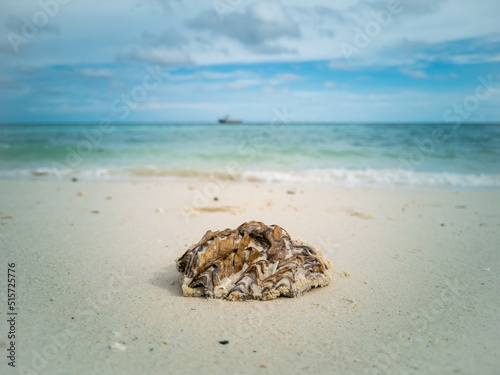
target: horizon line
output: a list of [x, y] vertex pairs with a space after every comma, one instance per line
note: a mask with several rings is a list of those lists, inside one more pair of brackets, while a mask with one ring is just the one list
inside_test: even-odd
[[[139, 121], [111, 122], [110, 124], [122, 126], [147, 125], [218, 125], [231, 127], [235, 127], [243, 125], [267, 125], [271, 124], [292, 125], [312, 125], [316, 124], [343, 125], [429, 125], [443, 125], [456, 126], [457, 122], [422, 121], [314, 121], [310, 120], [304, 121], [273, 122], [269, 121], [249, 121], [236, 124], [221, 124], [216, 121], [198, 121], [194, 120], [172, 121], [149, 121], [137, 120]], [[75, 126], [82, 125], [99, 125], [103, 120], [97, 121], [43, 121], [37, 122], [33, 121], [17, 122], [0, 122], [0, 126], [45, 125], [71, 125]], [[460, 125], [500, 125], [500, 120], [498, 121], [466, 121], [460, 122]]]

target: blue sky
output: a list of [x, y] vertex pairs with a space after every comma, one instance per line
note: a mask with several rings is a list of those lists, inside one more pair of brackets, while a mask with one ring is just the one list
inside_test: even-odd
[[418, 1], [414, 0], [270, 1], [235, 0], [111, 0], [107, 2], [67, 0], [20, 1], [3, 1], [0, 5], [0, 122], [81, 122], [110, 120], [115, 121], [213, 121], [226, 114], [249, 121], [270, 121], [274, 110], [285, 108], [299, 121], [362, 121], [366, 122], [397, 121], [500, 121], [500, 1], [484, 0], [475, 3], [465, 0]]

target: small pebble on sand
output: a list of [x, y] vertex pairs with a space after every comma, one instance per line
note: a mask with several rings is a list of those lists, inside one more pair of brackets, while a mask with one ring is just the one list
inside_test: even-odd
[[125, 351], [126, 350], [126, 346], [122, 343], [117, 342], [113, 342], [109, 347], [112, 351], [117, 352]]

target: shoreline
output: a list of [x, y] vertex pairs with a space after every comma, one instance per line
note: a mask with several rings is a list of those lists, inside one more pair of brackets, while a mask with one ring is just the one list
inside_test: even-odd
[[[495, 373], [500, 363], [496, 353], [500, 340], [499, 306], [495, 298], [499, 283], [498, 233], [500, 226], [500, 190], [421, 190], [312, 187], [233, 182], [218, 192], [205, 191], [207, 182], [44, 181], [37, 179], [26, 181], [0, 180], [0, 242], [6, 262], [15, 262], [19, 275], [17, 332], [17, 363], [42, 374], [117, 373], [235, 373], [370, 373]], [[233, 228], [250, 219], [280, 225], [294, 237], [317, 246], [334, 266], [333, 284], [310, 291], [300, 298], [263, 301], [232, 302], [183, 297], [174, 261], [193, 243], [197, 242], [207, 230]], [[6, 342], [7, 323], [5, 318], [0, 324], [0, 346]], [[0, 309], [4, 318], [6, 301], [2, 293]], [[5, 366], [7, 375], [16, 372]], [[197, 191], [207, 199], [197, 198]]]
[[101, 183], [113, 182], [195, 184], [199, 182], [216, 184], [223, 187], [229, 184], [268, 184], [274, 186], [293, 186], [297, 185], [308, 188], [319, 187], [330, 189], [422, 190], [500, 190], [500, 175], [492, 174], [463, 174], [444, 172], [409, 172], [401, 170], [375, 169], [358, 170], [340, 169], [286, 170], [221, 169], [217, 168], [165, 169], [157, 167], [144, 167], [142, 168], [125, 168], [114, 170], [101, 168], [82, 171], [78, 170], [63, 173], [52, 168], [41, 168], [18, 170], [0, 170], [0, 181], [34, 181], [63, 183], [73, 181]]

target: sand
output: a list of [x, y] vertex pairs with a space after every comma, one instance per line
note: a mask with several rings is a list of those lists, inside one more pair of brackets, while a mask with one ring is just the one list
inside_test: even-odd
[[[500, 255], [500, 191], [461, 191], [349, 189], [234, 182], [218, 186], [202, 181], [174, 182], [69, 182], [46, 181], [44, 176], [24, 181], [0, 180], [0, 250], [1, 256], [0, 347], [2, 351], [0, 370], [2, 374], [300, 374], [448, 374], [496, 374], [500, 365]], [[272, 301], [233, 302], [183, 297], [174, 261], [207, 231], [235, 227], [250, 219], [283, 226], [292, 236], [317, 246], [334, 265], [334, 282], [328, 287], [316, 289], [297, 299], [280, 298]], [[8, 263], [16, 262], [16, 369], [7, 366], [8, 334], [6, 284]]]

